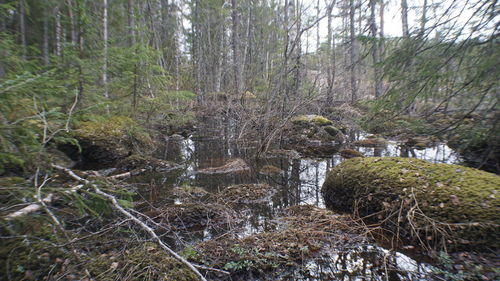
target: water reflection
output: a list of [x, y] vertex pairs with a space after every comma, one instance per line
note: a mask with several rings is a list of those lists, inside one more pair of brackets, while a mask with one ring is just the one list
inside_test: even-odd
[[[140, 194], [148, 203], [156, 207], [183, 201], [173, 201], [169, 195], [174, 186], [187, 185], [201, 187], [210, 192], [217, 192], [226, 187], [235, 184], [266, 183], [276, 188], [277, 192], [269, 201], [257, 204], [247, 204], [238, 209], [239, 222], [231, 225], [214, 226], [210, 225], [188, 234], [187, 240], [207, 240], [229, 232], [241, 237], [276, 229], [275, 219], [287, 207], [296, 205], [307, 204], [324, 207], [324, 203], [320, 191], [328, 170], [345, 160], [337, 153], [325, 159], [312, 159], [308, 158], [292, 159], [280, 157], [255, 159], [256, 143], [251, 141], [238, 141], [234, 138], [239, 134], [229, 122], [216, 123], [214, 127], [207, 126], [194, 137], [187, 139], [173, 137], [165, 139], [164, 147], [156, 154], [159, 158], [184, 164], [184, 169], [163, 173], [153, 173], [134, 179], [144, 184]], [[302, 272], [291, 272], [292, 277], [302, 276], [303, 280], [424, 280], [422, 276], [428, 273], [428, 269], [423, 265], [400, 253], [387, 251], [383, 248], [367, 245], [350, 249], [332, 249], [328, 254], [309, 261], [301, 267]], [[450, 148], [443, 144], [421, 150], [416, 150], [400, 146], [395, 142], [388, 142], [386, 146], [373, 148], [357, 148], [366, 156], [389, 156], [414, 157], [436, 163], [458, 163], [460, 160]], [[201, 169], [222, 166], [227, 160], [233, 158], [241, 158], [251, 167], [250, 171], [238, 173], [216, 174], [196, 173]], [[349, 148], [352, 142], [365, 138], [367, 134], [357, 131], [353, 131], [347, 135], [349, 142], [343, 146]], [[264, 165], [273, 165], [284, 172], [273, 175], [265, 175], [258, 173]], [[399, 269], [405, 269], [404, 277]]]

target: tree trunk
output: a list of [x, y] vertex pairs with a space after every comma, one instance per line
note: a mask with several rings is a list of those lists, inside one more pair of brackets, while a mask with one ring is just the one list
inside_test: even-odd
[[332, 12], [334, 3], [331, 3], [328, 7], [328, 23], [327, 27], [328, 31], [327, 38], [327, 43], [328, 47], [327, 54], [329, 63], [327, 63], [327, 106], [331, 106], [333, 103], [333, 89], [335, 77], [335, 55], [333, 34], [332, 27], [332, 21], [333, 17]]
[[385, 52], [385, 44], [384, 25], [384, 19], [385, 5], [384, 1], [386, 0], [382, 0], [378, 3], [380, 3], [380, 15], [379, 13], [380, 21], [379, 41], [379, 50], [382, 58]]
[[377, 34], [376, 15], [375, 17], [376, 9], [376, 0], [370, 0], [369, 5], [370, 3], [370, 29], [373, 42], [371, 51], [372, 55], [373, 64], [375, 91], [375, 98], [379, 98], [381, 95], [381, 82], [380, 75], [381, 77], [380, 69], [379, 65], [380, 59], [379, 47], [377, 38]]
[[409, 37], [408, 16], [408, 9], [407, 0], [401, 0], [401, 9], [402, 27], [402, 31], [404, 39]]
[[27, 55], [27, 41], [26, 36], [25, 9], [25, 5], [24, 1], [20, 1], [19, 4], [19, 21], [20, 35], [20, 39], [22, 47], [22, 59], [26, 61]]
[[77, 35], [76, 32], [76, 28], [74, 16], [73, 11], [73, 7], [72, 0], [68, 0], [67, 3], [68, 9], [68, 13], [70, 20], [70, 21], [71, 41], [73, 45], [76, 45], [78, 41]]
[[[109, 101], [109, 97], [107, 81], [108, 55], [108, 4], [107, 0], [103, 0], [103, 57], [102, 76], [102, 80], [104, 91], [104, 97]], [[109, 105], [107, 105], [106, 108], [107, 114], [109, 114]]]
[[231, 0], [232, 10], [232, 38], [233, 60], [233, 64], [235, 75], [235, 90], [237, 95], [241, 94], [243, 90], [242, 87], [242, 78], [241, 67], [240, 46], [239, 29], [240, 21], [239, 14], [237, 6], [237, 0]]
[[356, 47], [355, 20], [355, 5], [354, 0], [349, 0], [349, 24], [350, 44], [349, 48], [350, 64], [350, 77], [351, 99], [351, 104], [355, 103], [357, 99], [357, 84], [356, 69], [357, 59], [356, 52], [357, 54]]
[[220, 92], [221, 90], [223, 66], [224, 55], [225, 49], [225, 22], [224, 15], [220, 15], [222, 16], [222, 21], [220, 31], [220, 37], [219, 35], [220, 40], [220, 44], [219, 48], [220, 48], [218, 55], [217, 62], [216, 76], [215, 83], [215, 92]]
[[56, 15], [55, 20], [56, 20], [55, 25], [55, 41], [56, 39], [55, 46], [55, 53], [57, 57], [60, 57], [61, 56], [62, 44], [62, 35], [61, 18], [61, 14], [59, 6], [56, 6], [56, 12], [55, 10]]
[[49, 63], [49, 26], [48, 19], [49, 17], [48, 8], [44, 7], [43, 24], [43, 36], [42, 55], [42, 60], [44, 65], [48, 65]]
[[424, 0], [422, 10], [421, 23], [420, 21], [421, 26], [420, 27], [419, 37], [422, 38], [424, 37], [427, 20], [427, 0]]
[[[320, 21], [318, 21], [316, 29], [316, 54], [319, 55], [320, 47]], [[319, 20], [320, 14], [320, 0], [317, 0], [316, 12], [316, 16]], [[321, 59], [318, 59], [318, 63], [317, 67], [318, 69], [318, 73], [322, 72], [321, 71]], [[319, 86], [319, 90], [321, 93], [321, 86]]]
[[129, 0], [127, 1], [128, 19], [128, 26], [129, 30], [130, 42], [131, 46], [134, 46], [136, 43], [135, 24], [134, 5], [134, 0]]
[[[134, 49], [134, 53], [136, 53], [136, 47], [135, 16], [134, 9], [135, 5], [133, 0], [128, 0], [127, 2], [128, 24], [130, 40], [130, 46]], [[133, 82], [132, 91], [132, 106], [135, 111], [136, 105], [137, 107], [138, 83], [138, 66], [137, 61], [134, 66]]]

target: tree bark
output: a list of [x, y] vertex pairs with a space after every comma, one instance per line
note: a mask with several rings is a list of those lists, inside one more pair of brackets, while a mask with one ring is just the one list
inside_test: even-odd
[[408, 9], [407, 0], [401, 0], [401, 9], [402, 27], [402, 31], [404, 39], [409, 37], [408, 16]]
[[421, 26], [420, 27], [419, 37], [422, 38], [424, 37], [427, 20], [427, 0], [424, 0], [422, 10], [421, 23], [420, 21]]
[[372, 46], [371, 50], [373, 63], [374, 79], [374, 83], [375, 85], [374, 90], [375, 98], [379, 98], [381, 95], [381, 73], [379, 65], [380, 59], [379, 46], [377, 37], [376, 12], [376, 0], [370, 0], [369, 4], [370, 6], [370, 28], [372, 40]]
[[22, 59], [26, 61], [27, 55], [27, 44], [26, 33], [26, 29], [25, 16], [26, 18], [25, 11], [25, 5], [24, 1], [20, 1], [19, 4], [19, 21], [20, 35], [20, 39], [22, 47]]
[[[103, 57], [102, 76], [102, 80], [104, 91], [104, 96], [108, 101], [109, 99], [108, 86], [107, 78], [108, 58], [108, 2], [107, 0], [103, 0]], [[106, 108], [107, 114], [109, 114], [109, 105], [107, 105]]]
[[49, 24], [48, 20], [49, 16], [48, 9], [47, 7], [44, 8], [43, 23], [43, 33], [42, 54], [42, 60], [44, 65], [48, 65], [49, 63]]
[[57, 57], [60, 57], [61, 56], [62, 44], [62, 35], [61, 18], [61, 14], [59, 6], [56, 6], [56, 12], [55, 10], [56, 15], [55, 20], [56, 20], [55, 25], [55, 53]]
[[356, 69], [357, 59], [355, 26], [355, 5], [354, 0], [349, 0], [349, 26], [350, 44], [349, 48], [350, 64], [350, 77], [351, 99], [351, 104], [355, 103], [357, 99], [357, 84]]
[[380, 0], [380, 14], [379, 12], [380, 22], [379, 41], [379, 50], [382, 58], [385, 52], [385, 41], [384, 26], [385, 28], [384, 21], [385, 4], [384, 1], [386, 0]]
[[333, 103], [333, 89], [335, 78], [335, 55], [334, 44], [335, 44], [333, 36], [332, 26], [333, 16], [332, 14], [334, 3], [331, 3], [328, 7], [328, 14], [327, 19], [328, 17], [328, 23], [327, 27], [328, 31], [327, 36], [327, 43], [328, 47], [327, 54], [329, 63], [327, 63], [327, 106], [331, 106]]
[[70, 27], [71, 37], [71, 41], [73, 45], [76, 45], [78, 41], [78, 35], [77, 37], [76, 27], [73, 10], [73, 5], [72, 0], [68, 0], [67, 2], [68, 10], [68, 15], [70, 19]]
[[235, 74], [234, 80], [235, 90], [237, 95], [241, 94], [243, 90], [242, 87], [241, 58], [240, 51], [240, 44], [239, 31], [240, 19], [237, 4], [237, 0], [231, 0], [232, 10], [232, 38], [233, 60], [233, 66]]

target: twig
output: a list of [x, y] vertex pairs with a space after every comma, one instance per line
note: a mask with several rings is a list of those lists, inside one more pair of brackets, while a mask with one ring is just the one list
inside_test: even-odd
[[58, 170], [63, 171], [67, 174], [74, 179], [92, 187], [96, 193], [105, 197], [109, 200], [118, 211], [130, 219], [138, 225], [150, 235], [152, 239], [158, 243], [161, 247], [176, 259], [186, 265], [192, 271], [203, 281], [207, 281], [203, 275], [197, 270], [195, 266], [171, 249], [165, 244], [161, 240], [152, 228], [151, 228], [143, 222], [133, 215], [119, 204], [115, 196], [102, 191], [98, 186], [90, 182], [89, 180], [82, 178], [69, 169], [58, 165], [52, 164], [52, 167]]

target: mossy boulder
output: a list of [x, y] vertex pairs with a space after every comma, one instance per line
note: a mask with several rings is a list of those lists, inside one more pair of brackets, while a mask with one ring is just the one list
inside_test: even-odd
[[368, 158], [355, 158], [347, 160], [330, 171], [322, 188], [327, 207], [340, 211], [356, 213], [368, 220], [381, 222], [384, 228], [398, 232], [400, 236], [412, 242], [422, 242], [434, 248], [476, 246], [494, 248], [499, 248], [500, 234], [499, 230], [500, 220], [498, 213], [500, 209], [500, 198], [498, 192], [500, 185], [500, 176], [471, 168], [446, 164], [434, 164], [418, 159], [391, 157], [370, 157]]
[[363, 153], [360, 152], [356, 150], [350, 149], [344, 149], [339, 152], [341, 156], [347, 159], [353, 158], [356, 157], [364, 157]]
[[139, 169], [144, 169], [150, 171], [163, 172], [175, 169], [181, 168], [181, 166], [175, 163], [155, 158], [151, 156], [134, 154], [123, 159], [118, 161], [116, 165], [119, 170], [125, 171], [129, 171]]
[[109, 118], [92, 121], [88, 121], [79, 123], [74, 133], [75, 138], [78, 140], [82, 150], [82, 162], [96, 164], [100, 168], [112, 165], [113, 163], [130, 155], [135, 151], [145, 151], [150, 150], [153, 146], [153, 142], [149, 134], [137, 125], [135, 121], [127, 117], [119, 116], [115, 116]]
[[364, 139], [354, 142], [354, 145], [362, 147], [383, 147], [387, 145], [387, 140], [381, 137], [375, 136], [369, 136]]
[[341, 134], [341, 129], [339, 129], [332, 125], [328, 125], [323, 128], [326, 132], [332, 136], [335, 136], [339, 134], [340, 132]]
[[338, 145], [346, 140], [345, 139], [344, 134], [338, 128], [334, 126], [332, 121], [322, 116], [316, 115], [302, 115], [292, 118], [291, 122], [284, 131], [284, 134], [286, 138], [286, 147], [294, 149], [306, 155], [319, 156], [329, 156], [338, 151]]
[[319, 115], [300, 115], [295, 117], [291, 120], [293, 124], [299, 124], [306, 125], [313, 124], [317, 126], [324, 126], [333, 125], [333, 122], [327, 118]]

